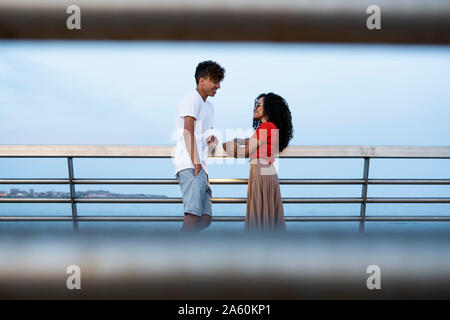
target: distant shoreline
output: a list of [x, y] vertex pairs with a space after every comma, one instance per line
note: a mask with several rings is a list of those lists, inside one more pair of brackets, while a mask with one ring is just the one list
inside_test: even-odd
[[[31, 189], [28, 191], [24, 190], [20, 190], [16, 188], [11, 188], [9, 192], [4, 191], [0, 191], [0, 198], [66, 198], [71, 199], [70, 192], [53, 191], [35, 192]], [[167, 198], [167, 195], [144, 194], [140, 193], [138, 194], [134, 194], [114, 193], [104, 190], [89, 190], [85, 191], [76, 191], [76, 197], [91, 198]]]

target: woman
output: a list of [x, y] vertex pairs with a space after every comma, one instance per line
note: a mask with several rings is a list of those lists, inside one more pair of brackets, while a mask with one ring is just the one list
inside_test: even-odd
[[245, 226], [245, 231], [286, 231], [284, 213], [277, 172], [273, 166], [276, 154], [284, 150], [293, 136], [293, 132], [291, 114], [287, 102], [281, 97], [273, 93], [259, 95], [255, 101], [253, 117], [253, 128], [257, 130], [251, 138], [243, 139], [236, 139], [222, 144], [227, 154], [237, 157], [250, 157], [250, 170], [248, 182], [247, 203]]

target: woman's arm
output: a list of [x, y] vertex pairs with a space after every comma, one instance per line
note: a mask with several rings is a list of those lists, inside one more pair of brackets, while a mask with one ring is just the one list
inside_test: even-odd
[[249, 139], [248, 138], [244, 139], [235, 138], [235, 139], [225, 142], [222, 145], [223, 149], [227, 152], [227, 155], [231, 156], [236, 157], [237, 149], [240, 145], [244, 145], [249, 142], [248, 141]]
[[236, 138], [237, 139], [233, 139], [237, 142], [238, 145], [245, 145], [247, 142], [248, 144], [249, 138], [244, 139], [240, 139]]
[[[239, 157], [248, 157], [264, 142], [253, 137], [252, 138], [240, 139], [236, 139], [226, 142], [222, 145], [228, 156]], [[241, 146], [238, 142], [242, 142]]]
[[248, 157], [255, 152], [258, 147], [264, 142], [253, 137], [245, 139], [244, 139], [243, 138], [244, 144], [242, 147], [237, 147], [236, 157]]
[[232, 157], [236, 157], [237, 149], [237, 144], [235, 140], [229, 140], [231, 141], [224, 142], [222, 145], [223, 148], [228, 156]]

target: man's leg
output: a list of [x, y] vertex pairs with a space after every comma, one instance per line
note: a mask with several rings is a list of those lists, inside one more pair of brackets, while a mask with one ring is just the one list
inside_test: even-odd
[[185, 213], [185, 215], [183, 225], [180, 231], [199, 231], [203, 229], [208, 227], [211, 223], [211, 216], [208, 214], [204, 214], [200, 217], [189, 213]]
[[[185, 206], [185, 212], [183, 225], [180, 231], [199, 231], [207, 227], [211, 224], [211, 214], [205, 214], [197, 215], [189, 212], [206, 212], [211, 213], [211, 190], [209, 186], [207, 174], [202, 169], [197, 176], [194, 176], [194, 169], [187, 169], [186, 171], [182, 170], [179, 175], [180, 179], [180, 186], [182, 187], [184, 208]], [[186, 209], [191, 209], [192, 211]]]
[[[202, 212], [197, 208], [201, 208], [201, 195], [199, 181], [198, 177], [194, 176], [194, 168], [188, 168], [182, 170], [177, 173], [177, 177], [182, 192], [184, 208], [184, 218], [183, 225], [180, 231], [199, 231], [200, 212]], [[197, 214], [191, 213], [193, 212]]]
[[199, 224], [200, 230], [208, 227], [211, 223], [211, 215], [207, 214], [203, 214], [199, 219]]
[[209, 182], [209, 178], [207, 174], [206, 175], [205, 173], [206, 177], [205, 183], [206, 189], [205, 195], [203, 201], [202, 212], [207, 212], [200, 216], [200, 229], [203, 229], [209, 227], [211, 223], [212, 217], [212, 204], [211, 206], [212, 192]]
[[180, 231], [199, 231], [200, 229], [200, 225], [201, 217], [197, 216], [198, 215], [191, 214], [186, 212], [184, 218], [183, 226], [182, 227]]

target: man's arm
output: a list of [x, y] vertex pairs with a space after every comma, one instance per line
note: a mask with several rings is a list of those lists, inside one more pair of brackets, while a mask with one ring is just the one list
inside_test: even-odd
[[202, 168], [201, 163], [199, 158], [195, 141], [194, 130], [196, 118], [189, 116], [184, 116], [184, 129], [183, 134], [186, 148], [190, 156], [191, 160], [194, 165], [194, 174], [196, 177]]

